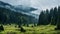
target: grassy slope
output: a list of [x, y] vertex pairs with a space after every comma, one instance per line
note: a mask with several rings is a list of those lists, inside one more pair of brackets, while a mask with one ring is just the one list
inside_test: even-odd
[[56, 31], [53, 29], [57, 26], [50, 25], [48, 25], [42, 26], [44, 25], [33, 27], [27, 27], [23, 26], [23, 28], [27, 31], [25, 32], [20, 32], [19, 28], [15, 27], [15, 25], [4, 25], [4, 29], [6, 29], [4, 31], [0, 32], [0, 34], [7, 34], [5, 33], [13, 32], [17, 34], [59, 34], [60, 32], [60, 31]]

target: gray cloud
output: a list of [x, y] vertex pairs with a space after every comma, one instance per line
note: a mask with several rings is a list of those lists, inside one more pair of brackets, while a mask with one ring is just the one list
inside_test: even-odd
[[49, 9], [56, 6], [60, 5], [60, 0], [0, 0], [1, 1], [3, 1], [9, 3], [13, 5], [23, 5], [35, 7], [39, 9], [39, 10], [38, 10], [34, 12], [31, 13], [39, 14], [40, 10], [44, 9], [48, 9], [47, 8]]
[[9, 3], [13, 5], [29, 5], [30, 1], [28, 0], [0, 0], [1, 1], [5, 1], [3, 2]]
[[[34, 6], [44, 9], [49, 8], [60, 5], [59, 1], [60, 3], [60, 0], [34, 0], [32, 1], [31, 2], [32, 6]], [[34, 1], [34, 2], [33, 3], [33, 1]]]

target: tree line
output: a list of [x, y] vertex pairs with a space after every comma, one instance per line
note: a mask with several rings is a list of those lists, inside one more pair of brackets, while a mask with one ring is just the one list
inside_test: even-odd
[[39, 25], [45, 25], [49, 24], [54, 25], [60, 25], [60, 6], [52, 8], [50, 10], [46, 9], [47, 10], [42, 10], [39, 16], [38, 26]]

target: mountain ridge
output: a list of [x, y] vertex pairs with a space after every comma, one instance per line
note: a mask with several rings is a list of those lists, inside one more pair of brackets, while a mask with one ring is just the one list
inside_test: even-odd
[[[21, 12], [17, 12], [17, 10], [14, 9], [14, 6], [11, 7], [11, 6], [8, 5], [7, 4], [5, 5], [5, 4], [4, 5], [1, 5], [2, 3], [0, 3], [0, 15], [1, 17], [0, 17], [0, 21], [4, 23], [17, 23], [17, 24], [20, 23], [21, 24], [21, 23], [29, 24], [29, 23], [37, 23], [37, 19], [34, 17], [33, 16], [27, 15], [26, 14], [22, 14]], [[6, 5], [9, 6], [7, 9]], [[1, 6], [3, 6], [2, 8]], [[1, 1], [0, 1], [1, 2]], [[10, 7], [10, 8], [9, 8]], [[12, 7], [13, 7], [13, 8]], [[3, 17], [4, 16], [4, 17]], [[35, 22], [34, 22], [35, 21]]]

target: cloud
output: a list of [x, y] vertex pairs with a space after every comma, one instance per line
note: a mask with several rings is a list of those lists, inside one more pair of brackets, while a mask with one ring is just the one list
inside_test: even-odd
[[19, 5], [23, 4], [24, 5], [31, 6], [39, 8], [43, 8], [41, 9], [45, 8], [50, 7], [48, 8], [55, 6], [60, 5], [60, 0], [0, 0], [1, 1], [3, 1], [9, 3], [13, 5]]
[[5, 1], [3, 2], [9, 3], [13, 5], [28, 5], [29, 4], [29, 0], [0, 0], [1, 1]]
[[38, 9], [38, 10], [34, 12], [31, 13], [39, 14], [41, 11], [42, 10], [51, 9], [52, 8], [60, 5], [60, 0], [32, 0], [31, 3], [32, 5], [31, 6], [39, 8]]
[[31, 3], [32, 5], [31, 6], [35, 7], [33, 6], [44, 9], [46, 8], [50, 8], [55, 6], [60, 5], [60, 2], [59, 4], [60, 0], [32, 0]]
[[23, 5], [30, 6], [40, 9], [36, 11], [34, 12], [31, 13], [39, 14], [39, 11], [43, 9], [43, 10], [52, 8], [53, 7], [60, 5], [60, 0], [0, 0], [1, 1], [3, 1], [9, 3], [13, 5]]

